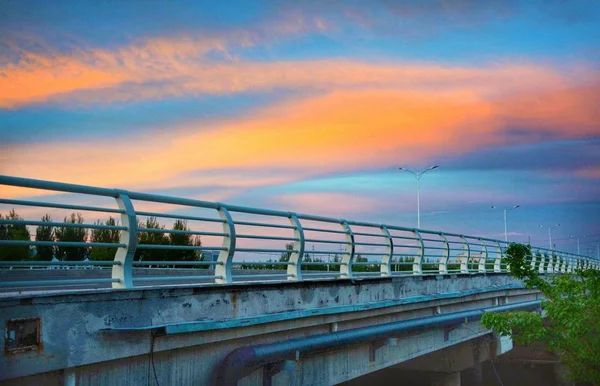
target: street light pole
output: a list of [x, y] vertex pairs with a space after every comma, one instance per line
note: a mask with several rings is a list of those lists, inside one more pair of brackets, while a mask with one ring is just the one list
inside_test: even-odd
[[[576, 237], [577, 248], [577, 254], [580, 255], [580, 238], [578, 237]], [[568, 237], [573, 238], [575, 238], [575, 236], [571, 235]]]
[[403, 167], [399, 167], [399, 170], [408, 172], [412, 174], [416, 178], [417, 190], [417, 211], [418, 223], [417, 228], [419, 229], [421, 228], [420, 221], [420, 179], [422, 175], [429, 171], [430, 171], [439, 167], [439, 165], [435, 165], [423, 171], [414, 172]]
[[[560, 225], [561, 224], [557, 224], [555, 225], [550, 227], [546, 227], [548, 228], [549, 242], [549, 244], [550, 248], [548, 249], [552, 250], [553, 248], [552, 244], [551, 231], [552, 228], [559, 227]], [[537, 227], [543, 228], [542, 224]]]
[[[511, 208], [507, 209], [503, 209], [504, 215], [504, 233], [506, 243], [508, 241], [507, 234], [507, 212], [516, 209], [520, 207], [520, 205], [516, 205]], [[498, 207], [494, 206], [491, 206], [492, 209], [496, 209]]]

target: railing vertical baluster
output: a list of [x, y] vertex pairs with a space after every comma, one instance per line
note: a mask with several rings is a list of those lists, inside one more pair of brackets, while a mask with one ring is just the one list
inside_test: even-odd
[[468, 264], [470, 260], [470, 246], [466, 238], [462, 235], [460, 237], [463, 242], [463, 250], [464, 256], [461, 256], [460, 265], [460, 272], [463, 273], [469, 273]]
[[236, 234], [235, 225], [229, 211], [224, 206], [220, 206], [217, 210], [221, 219], [224, 220], [223, 227], [223, 232], [228, 235], [223, 237], [223, 246], [225, 250], [220, 251], [217, 261], [219, 264], [215, 266], [215, 283], [220, 284], [232, 283], [232, 262], [236, 246]]
[[340, 270], [341, 278], [353, 278], [352, 265], [354, 259], [355, 251], [355, 239], [352, 231], [349, 225], [346, 220], [342, 220], [341, 224], [346, 233], [345, 237], [347, 242], [345, 251], [346, 251], [342, 258], [340, 266]]
[[542, 274], [545, 273], [545, 267], [546, 253], [544, 252], [542, 252], [540, 258], [540, 262], [538, 272]]
[[478, 265], [478, 272], [482, 273], [486, 272], [486, 264], [488, 257], [488, 252], [486, 243], [480, 238], [479, 239], [482, 247], [481, 252], [482, 256], [483, 254], [483, 258], [481, 257], [479, 258]]
[[494, 272], [502, 272], [501, 262], [503, 254], [503, 250], [501, 246], [500, 242], [496, 241], [498, 252], [495, 259], [494, 264]]
[[535, 269], [537, 256], [532, 247], [531, 252], [532, 256], [530, 264], [531, 269]]
[[136, 250], [138, 237], [136, 213], [132, 202], [125, 191], [119, 191], [116, 200], [118, 207], [125, 212], [121, 214], [121, 223], [128, 229], [125, 231], [121, 231], [119, 242], [126, 245], [126, 247], [118, 247], [113, 260], [120, 262], [120, 265], [113, 265], [111, 277], [120, 281], [112, 283], [112, 288], [133, 288], [133, 262]]
[[385, 225], [381, 225], [381, 230], [383, 234], [386, 238], [387, 247], [386, 248], [386, 252], [383, 256], [380, 265], [380, 276], [392, 276], [391, 269], [391, 264], [393, 257], [394, 250], [393, 241], [392, 237], [388, 229]]
[[413, 232], [417, 238], [417, 240], [419, 244], [419, 255], [414, 257], [412, 268], [413, 275], [421, 275], [423, 272], [422, 267], [424, 259], [425, 250], [424, 249], [424, 243], [420, 231], [414, 228]]
[[546, 273], [553, 273], [554, 271], [554, 262], [555, 256], [553, 252], [551, 251], [550, 250], [548, 264], [546, 268]]
[[578, 255], [574, 254], [572, 254], [572, 257], [570, 261], [569, 268], [569, 272], [573, 272], [576, 270]]
[[573, 268], [574, 262], [577, 256], [576, 254], [569, 254], [569, 258], [567, 268], [567, 272], [572, 273], [574, 269]]
[[444, 256], [440, 259], [439, 264], [439, 273], [442, 274], [448, 274], [448, 263], [450, 255], [450, 245], [447, 238], [446, 237], [442, 232], [439, 232], [439, 236], [441, 237], [445, 244], [446, 249], [444, 251]]
[[294, 243], [294, 250], [298, 251], [294, 252], [290, 255], [289, 262], [287, 269], [287, 273], [294, 276], [289, 276], [288, 280], [302, 281], [302, 266], [301, 266], [305, 248], [305, 239], [302, 225], [296, 214], [292, 213], [289, 218], [291, 223], [294, 228], [294, 235], [297, 240]]

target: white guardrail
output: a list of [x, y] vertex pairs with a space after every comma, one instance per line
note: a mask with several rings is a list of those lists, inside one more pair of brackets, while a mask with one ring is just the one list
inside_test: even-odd
[[[4, 217], [0, 218], [0, 227], [24, 226], [32, 230], [38, 227], [85, 228], [87, 237], [79, 241], [65, 241], [55, 236], [48, 240], [38, 240], [33, 236], [26, 240], [0, 239], [0, 288], [16, 290], [50, 287], [56, 288], [93, 287], [131, 288], [135, 286], [214, 283], [225, 284], [235, 281], [265, 281], [282, 280], [299, 281], [309, 278], [389, 277], [399, 275], [422, 275], [460, 273], [506, 273], [503, 254], [508, 244], [504, 241], [466, 235], [325, 217], [313, 215], [230, 205], [222, 203], [127, 191], [6, 176], [0, 176], [0, 185], [49, 191], [38, 200], [0, 198], [0, 209], [25, 208], [27, 213], [38, 218], [47, 210], [53, 213], [77, 211], [101, 217], [116, 216], [115, 225], [100, 222], [58, 222]], [[88, 251], [98, 248], [115, 250], [113, 259], [98, 261], [81, 258], [76, 261], [63, 261], [60, 255], [52, 261], [37, 261], [34, 253], [30, 260], [8, 261], [1, 255], [1, 249], [28, 246], [31, 252], [41, 248], [83, 248]], [[569, 272], [577, 268], [598, 268], [598, 260], [569, 253], [534, 247], [528, 261], [542, 273]], [[118, 232], [117, 241], [108, 243], [95, 241], [86, 230], [99, 230]], [[155, 221], [180, 222], [184, 227], [170, 229], [154, 225], [147, 227], [149, 217]], [[50, 268], [82, 266], [94, 269], [73, 270], [71, 275], [58, 275]], [[180, 259], [170, 260], [168, 251], [195, 251]], [[151, 259], [159, 254], [145, 251], [165, 251], [157, 261]], [[112, 202], [112, 207], [97, 205], [101, 200]], [[159, 243], [152, 242], [152, 235], [163, 235]], [[189, 243], [190, 237], [199, 238], [201, 242]], [[177, 243], [177, 235], [187, 241]], [[184, 267], [175, 270], [167, 267]]]

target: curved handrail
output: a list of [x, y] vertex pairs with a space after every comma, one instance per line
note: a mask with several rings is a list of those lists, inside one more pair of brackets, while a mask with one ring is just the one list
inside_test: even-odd
[[[444, 232], [276, 210], [240, 206], [200, 200], [15, 177], [0, 176], [0, 185], [5, 185], [114, 198], [117, 208], [64, 203], [0, 198], [0, 204], [19, 206], [100, 212], [120, 215], [121, 225], [59, 223], [20, 219], [1, 219], [1, 226], [62, 226], [74, 228], [86, 228], [120, 232], [119, 241], [111, 244], [86, 241], [74, 241], [0, 240], [0, 246], [75, 247], [83, 248], [114, 247], [115, 255], [110, 265], [112, 272], [110, 278], [90, 279], [90, 283], [102, 284], [109, 282], [115, 288], [132, 288], [136, 282], [182, 281], [196, 283], [228, 284], [241, 279], [261, 281], [279, 279], [299, 281], [309, 278], [352, 278], [359, 274], [386, 277], [401, 275], [446, 274], [450, 272], [471, 273], [506, 273], [502, 263], [507, 242], [501, 240]], [[543, 273], [565, 273], [579, 267], [599, 268], [598, 260], [583, 256], [536, 247], [529, 264]], [[218, 252], [217, 259], [206, 261], [134, 261], [137, 249], [160, 249], [170, 251], [194, 250], [206, 254]], [[186, 244], [160, 245], [138, 243], [139, 234], [148, 232], [199, 237], [222, 241], [219, 246], [190, 245]], [[138, 228], [138, 216], [152, 217], [201, 223], [203, 227], [220, 226], [222, 230], [179, 230]], [[0, 268], [14, 268], [13, 272], [22, 273], [24, 266], [36, 271], [39, 267], [74, 266], [102, 267], [107, 262], [89, 261], [70, 262], [59, 261], [49, 265], [45, 262], [27, 261], [0, 261]], [[210, 271], [202, 275], [148, 275], [144, 277], [134, 277], [136, 269], [156, 270], [157, 266], [179, 266], [190, 270], [206, 266]], [[191, 210], [182, 214], [136, 210], [136, 202], [178, 205]], [[0, 275], [0, 287], [22, 287], [23, 281], [8, 281]], [[196, 216], [190, 211], [199, 209], [213, 211], [214, 217]], [[496, 247], [498, 251], [492, 265], [488, 269], [489, 247]], [[286, 255], [287, 259], [262, 261], [258, 258], [266, 254], [271, 256]], [[284, 249], [271, 243], [289, 241], [293, 245]], [[31, 287], [53, 281], [31, 279]], [[237, 256], [247, 254], [251, 261], [239, 261]], [[266, 271], [255, 272], [248, 268], [264, 267]], [[452, 251], [463, 250], [454, 261]], [[237, 216], [251, 216], [251, 220], [237, 219]], [[252, 228], [257, 235], [241, 229]], [[304, 261], [305, 255], [311, 256], [313, 260]], [[394, 264], [393, 257], [398, 255], [400, 260]], [[285, 273], [272, 272], [274, 267]], [[318, 257], [327, 255], [328, 262]], [[311, 242], [313, 249], [307, 248]]]

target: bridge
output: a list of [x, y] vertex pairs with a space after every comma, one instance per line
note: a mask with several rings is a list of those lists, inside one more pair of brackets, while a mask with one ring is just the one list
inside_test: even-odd
[[[4, 353], [0, 362], [0, 384], [105, 384], [326, 385], [343, 383], [387, 369], [406, 369], [406, 365], [434, 373], [439, 385], [460, 385], [460, 373], [470, 368], [480, 377], [481, 362], [511, 350], [512, 341], [496, 336], [478, 323], [483, 312], [540, 309], [540, 294], [510, 276], [504, 259], [507, 242], [488, 238], [291, 212], [244, 207], [184, 198], [4, 176], [0, 176], [0, 186], [43, 190], [27, 199], [0, 198], [0, 204], [8, 208], [27, 208], [28, 218], [16, 216], [0, 218], [0, 226], [37, 229], [35, 237], [0, 239], [0, 250], [11, 256], [26, 246], [29, 258], [9, 261], [0, 255], [0, 303]], [[544, 275], [566, 273], [578, 268], [599, 268], [597, 259], [565, 252], [533, 247], [527, 262]], [[74, 211], [99, 217], [97, 221], [78, 220], [52, 221], [51, 216], [38, 219], [49, 210], [55, 219]], [[92, 256], [98, 251], [110, 252], [107, 259], [75, 257], [64, 252], [70, 248]], [[79, 240], [66, 239], [66, 229], [86, 230]], [[41, 239], [41, 228], [61, 230], [49, 239]], [[41, 261], [41, 248], [51, 248], [55, 258]], [[453, 360], [439, 361], [440, 349]], [[157, 219], [174, 225], [171, 229], [158, 225]]]

